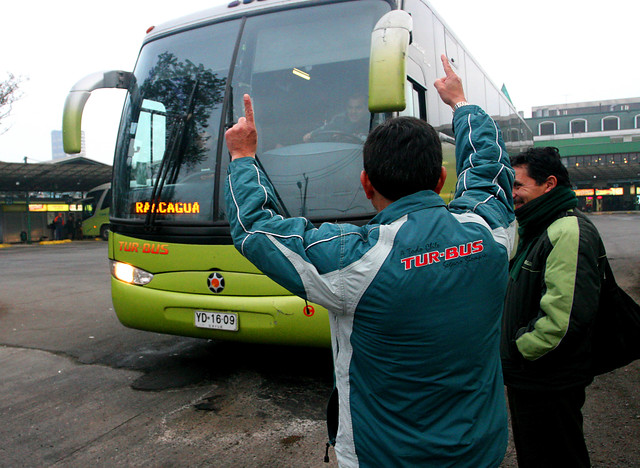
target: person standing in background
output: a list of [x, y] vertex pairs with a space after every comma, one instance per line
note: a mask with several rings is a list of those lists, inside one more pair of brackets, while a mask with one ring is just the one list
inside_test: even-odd
[[590, 461], [583, 433], [582, 407], [585, 401], [585, 389], [593, 380], [590, 357], [592, 328], [599, 302], [600, 289], [606, 255], [603, 243], [596, 228], [583, 214], [576, 210], [577, 200], [557, 148], [548, 147], [531, 149], [512, 158], [515, 175], [513, 194], [520, 239], [516, 255], [512, 258], [504, 311], [501, 350], [505, 383], [507, 389], [515, 447], [520, 468], [589, 467]]

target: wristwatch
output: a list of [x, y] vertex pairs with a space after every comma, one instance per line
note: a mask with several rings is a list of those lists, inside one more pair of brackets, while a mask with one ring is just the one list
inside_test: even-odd
[[465, 106], [470, 105], [467, 101], [461, 101], [457, 103], [456, 103], [453, 108], [454, 111], [461, 107]]

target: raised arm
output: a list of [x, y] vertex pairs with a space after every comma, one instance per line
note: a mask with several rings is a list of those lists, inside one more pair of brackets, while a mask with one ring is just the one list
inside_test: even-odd
[[483, 218], [494, 232], [503, 231], [504, 246], [510, 251], [513, 240], [513, 228], [514, 218], [512, 192], [514, 176], [499, 127], [480, 107], [467, 103], [460, 78], [455, 74], [446, 57], [442, 55], [442, 61], [446, 77], [438, 79], [434, 84], [442, 100], [454, 110], [453, 123], [456, 145], [456, 159], [457, 181], [455, 197], [449, 205], [450, 211], [460, 213], [472, 212]]
[[[244, 94], [245, 117], [241, 117], [236, 124], [225, 133], [227, 147], [231, 156], [225, 188], [226, 211], [234, 244], [238, 250], [266, 275], [295, 294], [336, 310], [342, 307], [342, 289], [333, 285], [334, 277], [326, 278], [321, 274], [338, 269], [341, 260], [340, 249], [344, 245], [338, 240], [342, 234], [340, 226], [326, 223], [318, 229], [304, 217], [284, 218], [278, 214], [274, 188], [256, 162], [257, 135], [252, 104], [249, 96]], [[314, 244], [322, 246], [308, 250]]]

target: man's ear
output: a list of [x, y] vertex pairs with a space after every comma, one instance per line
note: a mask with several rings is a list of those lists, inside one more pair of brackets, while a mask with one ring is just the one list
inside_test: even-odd
[[544, 186], [545, 184], [545, 192], [543, 193], [547, 193], [557, 186], [558, 184], [556, 176], [552, 175], [550, 175], [543, 184]]
[[437, 194], [441, 194], [440, 193], [446, 180], [447, 174], [446, 168], [443, 165], [441, 168], [441, 173], [437, 184], [434, 190]]
[[360, 180], [366, 196], [370, 201], [373, 198], [375, 191], [373, 186], [367, 174], [363, 169], [360, 176]]

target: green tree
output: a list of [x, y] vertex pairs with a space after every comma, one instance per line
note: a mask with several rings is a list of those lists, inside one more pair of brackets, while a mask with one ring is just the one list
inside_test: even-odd
[[[206, 159], [206, 145], [211, 136], [207, 131], [208, 123], [212, 110], [216, 107], [222, 105], [227, 78], [220, 78], [211, 70], [205, 68], [203, 64], [196, 64], [187, 59], [183, 62], [170, 52], [164, 52], [159, 55], [156, 64], [149, 70], [149, 78], [144, 81], [140, 87], [141, 94], [147, 99], [161, 102], [166, 106], [168, 119], [174, 132], [172, 137], [177, 138], [178, 148], [176, 158], [172, 163], [178, 169], [183, 163], [188, 167], [192, 167]], [[176, 182], [170, 178], [171, 183]], [[213, 133], [217, 134], [217, 128]]]

